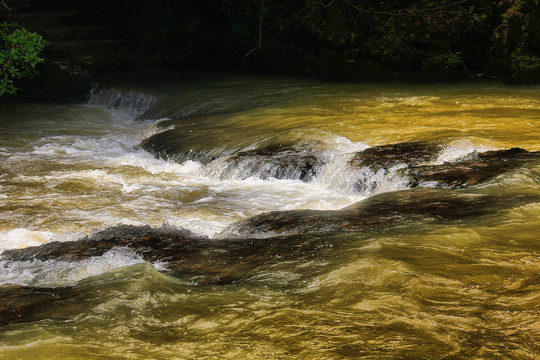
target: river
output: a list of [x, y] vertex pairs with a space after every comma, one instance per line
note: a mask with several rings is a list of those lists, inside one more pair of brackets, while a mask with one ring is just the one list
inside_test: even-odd
[[[498, 83], [428, 84], [390, 83], [336, 84], [297, 79], [215, 77], [155, 85], [97, 85], [83, 104], [13, 103], [0, 108], [0, 253], [0, 328], [0, 357], [8, 359], [420, 359], [539, 359], [540, 351], [540, 86], [509, 86]], [[135, 242], [163, 237], [173, 242], [168, 253], [159, 247]], [[23, 252], [43, 244], [56, 247], [40, 257]], [[90, 246], [81, 250], [81, 237]]]

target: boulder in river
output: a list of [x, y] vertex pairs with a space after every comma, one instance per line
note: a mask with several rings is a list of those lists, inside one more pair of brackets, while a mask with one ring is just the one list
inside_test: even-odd
[[216, 239], [197, 235], [187, 230], [168, 227], [157, 229], [146, 226], [140, 227], [124, 225], [111, 228], [76, 241], [49, 243], [39, 246], [4, 251], [0, 256], [0, 260], [9, 261], [57, 260], [62, 261], [77, 261], [102, 255], [115, 247], [129, 248], [146, 261], [165, 264], [166, 271], [182, 279], [214, 283], [237, 281], [240, 268], [248, 268], [261, 263], [248, 264], [254, 256], [259, 259], [276, 255], [299, 254], [291, 248], [303, 250], [308, 243], [303, 239], [288, 238], [284, 240], [280, 236], [304, 234], [320, 234], [338, 232], [362, 232], [387, 229], [421, 221], [449, 221], [485, 215], [537, 200], [531, 195], [500, 196], [466, 193], [443, 189], [413, 189], [381, 194], [362, 201], [340, 210], [302, 210], [278, 211], [261, 214], [233, 224]]
[[[48, 243], [40, 246], [6, 251], [0, 255], [0, 259], [5, 263], [20, 261], [78, 261], [103, 254], [114, 247], [128, 247], [148, 262], [160, 263], [159, 269], [167, 275], [183, 280], [187, 285], [198, 286], [234, 283], [250, 277], [260, 267], [281, 261], [302, 259], [320, 253], [329, 239], [324, 236], [315, 234], [307, 236], [277, 237], [269, 241], [265, 239], [230, 239], [216, 240], [195, 236], [182, 229], [154, 229], [147, 226], [141, 227], [123, 225], [107, 229], [99, 233], [77, 241]], [[91, 303], [96, 295], [96, 281], [91, 282], [85, 280], [74, 285], [57, 287], [44, 287], [13, 285], [0, 285], [0, 326], [52, 318], [57, 319], [71, 318]]]
[[116, 247], [124, 247], [132, 250], [145, 261], [162, 264], [163, 271], [172, 276], [196, 284], [230, 283], [242, 279], [253, 268], [278, 255], [301, 256], [303, 252], [307, 252], [315, 238], [291, 241], [277, 238], [270, 242], [257, 239], [212, 239], [194, 234], [187, 230], [166, 227], [157, 229], [146, 226], [141, 227], [124, 225], [107, 229], [95, 234], [76, 241], [62, 242], [51, 242], [44, 245], [4, 251], [0, 256], [1, 261], [46, 261], [51, 260], [73, 262], [99, 256]]

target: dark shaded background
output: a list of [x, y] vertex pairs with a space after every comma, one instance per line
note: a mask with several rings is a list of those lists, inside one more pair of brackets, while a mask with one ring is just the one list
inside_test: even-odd
[[284, 0], [86, 0], [4, 0], [2, 15], [5, 19], [17, 21], [30, 30], [41, 33], [49, 39], [48, 68], [41, 72], [46, 79], [66, 76], [66, 81], [80, 78], [80, 82], [94, 76], [154, 67], [188, 71], [199, 70], [241, 71], [285, 75], [304, 75], [335, 80], [352, 80], [420, 79], [430, 81], [482, 78], [496, 78], [520, 82], [540, 80], [540, 8], [535, 0], [510, 0], [490, 1], [476, 0], [448, 1]]

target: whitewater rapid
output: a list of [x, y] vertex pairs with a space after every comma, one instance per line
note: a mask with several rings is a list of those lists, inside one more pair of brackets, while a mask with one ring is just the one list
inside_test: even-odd
[[[317, 146], [323, 150], [318, 153], [324, 161], [311, 181], [303, 181], [293, 178], [288, 179], [264, 178], [261, 173], [268, 170], [268, 166], [254, 172], [252, 158], [231, 166], [228, 156], [218, 156], [212, 161], [204, 164], [196, 160], [187, 160], [180, 163], [152, 155], [140, 147], [141, 142], [150, 137], [173, 128], [157, 126], [168, 118], [153, 119], [144, 117], [160, 100], [160, 95], [132, 90], [95, 87], [86, 104], [76, 105], [39, 106], [34, 115], [15, 108], [25, 120], [8, 125], [8, 131], [27, 131], [19, 142], [0, 148], [0, 154], [6, 170], [4, 178], [11, 177], [12, 185], [0, 187], [0, 201], [16, 207], [22, 204], [32, 209], [23, 214], [8, 211], [3, 213], [4, 222], [0, 228], [0, 250], [30, 246], [57, 240], [63, 241], [76, 239], [97, 230], [120, 224], [185, 227], [195, 233], [213, 237], [232, 223], [260, 213], [277, 210], [309, 209], [326, 210], [340, 209], [375, 194], [407, 188], [407, 181], [396, 174], [399, 166], [389, 170], [353, 169], [347, 165], [354, 153], [370, 147], [365, 143], [352, 141], [343, 136], [321, 131], [303, 131], [317, 140]], [[458, 140], [446, 145], [436, 162], [453, 161], [476, 151], [485, 151], [490, 145], [475, 144], [468, 140]], [[257, 149], [257, 141], [245, 149]], [[188, 115], [195, 110], [190, 106]]]
[[[261, 179], [254, 176], [246, 177], [241, 174], [222, 174], [219, 160], [206, 165], [190, 160], [181, 163], [157, 158], [140, 148], [139, 144], [145, 138], [155, 133], [155, 124], [163, 119], [136, 119], [156, 101], [155, 96], [109, 89], [90, 98], [87, 105], [42, 106], [43, 117], [50, 116], [43, 124], [29, 118], [28, 125], [42, 128], [31, 128], [40, 134], [13, 146], [2, 146], [1, 153], [3, 162], [11, 173], [13, 185], [1, 187], [0, 202], [27, 202], [36, 210], [34, 214], [22, 215], [11, 213], [3, 213], [5, 223], [0, 230], [0, 250], [37, 245], [45, 242], [73, 240], [94, 231], [119, 224], [160, 226], [166, 224], [186, 228], [200, 234], [213, 236], [235, 221], [266, 211], [306, 208], [317, 209], [338, 209], [363, 199], [367, 195], [348, 191], [352, 181], [347, 173], [338, 174], [345, 160], [344, 154], [366, 148], [364, 144], [354, 143], [337, 136], [330, 154], [336, 161], [327, 165], [318, 178], [311, 182], [282, 179]], [[31, 189], [24, 194], [26, 184], [36, 184], [39, 189]]]
[[[299, 127], [277, 133], [277, 138], [290, 135], [302, 141], [295, 149], [299, 156], [314, 149], [320, 162], [313, 177], [302, 182], [300, 170], [293, 167], [280, 179], [266, 175], [283, 167], [283, 163], [262, 163], [255, 155], [231, 161], [230, 146], [217, 151], [211, 161], [200, 161], [196, 158], [181, 161], [149, 153], [140, 144], [158, 134], [174, 131], [176, 127], [165, 114], [188, 119], [196, 113], [209, 114], [214, 107], [223, 108], [227, 102], [221, 98], [199, 102], [186, 107], [183, 113], [162, 94], [129, 89], [95, 87], [84, 105], [38, 105], [28, 109], [14, 107], [5, 122], [6, 134], [13, 133], [13, 141], [4, 141], [0, 149], [3, 167], [0, 202], [4, 205], [0, 225], [0, 251], [38, 245], [49, 242], [74, 240], [119, 224], [182, 227], [202, 236], [216, 237], [231, 224], [265, 212], [302, 209], [335, 210], [343, 208], [374, 195], [408, 188], [412, 185], [398, 173], [406, 164], [397, 164], [389, 169], [355, 168], [348, 166], [355, 153], [369, 148], [371, 144], [326, 131]], [[96, 275], [114, 268], [138, 263], [143, 260], [124, 250], [115, 250], [88, 262], [74, 263], [61, 271], [50, 263], [0, 264], [0, 283], [15, 282], [28, 285], [72, 284], [87, 276]], [[477, 152], [494, 148], [490, 143], [464, 138], [447, 141], [430, 165], [457, 161]], [[238, 151], [255, 151], [268, 142], [267, 136], [244, 144]], [[412, 97], [400, 99], [399, 104], [419, 106], [438, 98]], [[384, 108], [390, 106], [386, 95], [378, 99]], [[204, 116], [197, 121], [207, 121]]]

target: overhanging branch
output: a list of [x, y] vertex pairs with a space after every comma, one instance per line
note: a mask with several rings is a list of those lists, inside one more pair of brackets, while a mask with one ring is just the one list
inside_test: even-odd
[[262, 47], [262, 35], [263, 15], [263, 9], [265, 0], [261, 0], [260, 10], [259, 15], [259, 25], [258, 34], [259, 38], [258, 39], [258, 45], [254, 48], [245, 54], [244, 57], [246, 57]]
[[4, 0], [1, 0], [1, 5], [2, 5], [9, 11], [11, 11], [11, 8], [10, 8], [5, 4]]
[[[378, 11], [365, 10], [351, 2], [350, 0], [345, 0], [345, 4], [346, 3], [356, 10], [364, 13], [378, 15], [401, 16], [408, 16], [423, 12], [428, 12], [437, 11], [458, 5], [470, 1], [468, 0], [462, 0], [454, 2], [450, 4], [438, 6], [438, 7], [418, 9], [408, 9], [400, 12]], [[334, 0], [327, 5], [321, 4], [326, 7], [327, 7], [336, 1]]]

